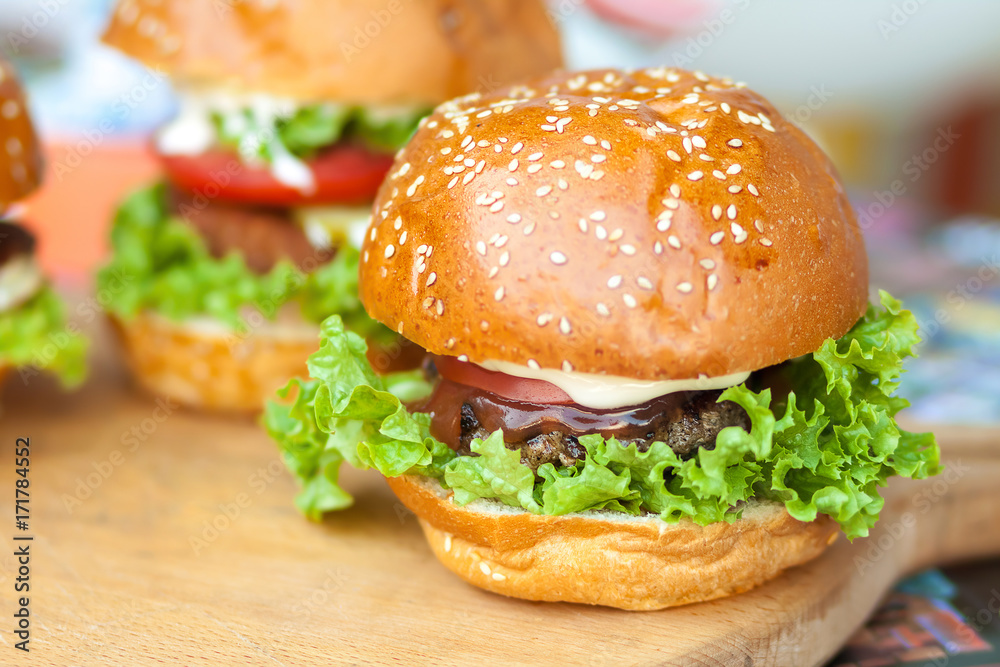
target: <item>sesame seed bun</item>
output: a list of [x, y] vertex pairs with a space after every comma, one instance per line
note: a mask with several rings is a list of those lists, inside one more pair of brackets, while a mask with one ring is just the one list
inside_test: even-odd
[[40, 149], [20, 82], [12, 65], [0, 58], [0, 153], [3, 157], [0, 161], [0, 215], [12, 204], [24, 198], [37, 188], [41, 181], [43, 169]]
[[367, 311], [375, 318], [435, 354], [511, 362], [519, 365], [656, 380], [717, 376], [759, 369], [816, 350], [827, 337], [839, 338], [865, 313], [869, 272], [861, 232], [834, 167], [818, 146], [759, 95], [732, 81], [671, 69], [628, 72], [612, 70], [556, 74], [529, 84], [441, 104], [399, 155], [376, 200], [374, 220], [363, 248], [360, 294]]
[[447, 567], [473, 585], [508, 596], [532, 600], [585, 603], [634, 610], [653, 610], [723, 597], [748, 590], [780, 574], [783, 570], [815, 558], [836, 539], [837, 525], [826, 516], [808, 524], [793, 519], [779, 502], [751, 501], [737, 522], [698, 526], [688, 521], [668, 525], [657, 516], [633, 516], [610, 512], [588, 512], [563, 516], [539, 516], [492, 501], [480, 500], [460, 508], [436, 481], [423, 477], [405, 476], [387, 479], [390, 486], [406, 507], [417, 515], [435, 556]]
[[188, 85], [230, 88], [237, 92], [257, 92], [296, 99], [393, 104], [432, 104], [469, 91], [489, 88], [549, 71], [561, 64], [559, 39], [541, 0], [428, 0], [417, 2], [398, 0], [245, 0], [241, 2], [163, 2], [159, 0], [121, 0], [104, 35], [105, 42]]
[[293, 376], [307, 376], [306, 360], [318, 347], [318, 327], [311, 336], [306, 329], [289, 333], [263, 327], [240, 339], [227, 331], [221, 323], [216, 327], [195, 326], [191, 323], [175, 323], [151, 313], [144, 313], [127, 322], [113, 315], [109, 317], [121, 343], [128, 364], [139, 384], [153, 394], [171, 398], [188, 407], [223, 412], [250, 413], [260, 411], [268, 399]]

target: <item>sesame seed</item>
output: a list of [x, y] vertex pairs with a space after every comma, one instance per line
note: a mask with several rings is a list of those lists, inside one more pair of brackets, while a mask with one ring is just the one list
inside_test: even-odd
[[680, 162], [681, 160], [679, 154], [672, 150], [668, 150], [667, 153], [668, 157], [672, 160], [676, 162]]
[[603, 303], [600, 302], [596, 304], [595, 309], [597, 310], [598, 314], [605, 317], [610, 316], [610, 312], [607, 306]]
[[528, 167], [527, 171], [530, 175], [536, 173], [542, 169], [542, 165], [540, 164], [533, 164]]
[[608, 239], [609, 241], [614, 242], [622, 238], [624, 234], [624, 232], [620, 227], [609, 234]]
[[607, 239], [608, 235], [606, 228], [598, 224], [595, 228], [595, 234], [599, 240], [603, 240]]
[[514, 186], [518, 185], [518, 182], [516, 178], [510, 177], [506, 179], [506, 183], [510, 186]]
[[495, 300], [499, 302], [503, 299], [505, 291], [503, 285], [496, 290], [496, 291], [494, 295]]
[[705, 139], [700, 136], [696, 135], [691, 138], [691, 143], [696, 147], [703, 149], [705, 149], [707, 146]]
[[497, 201], [491, 205], [489, 209], [491, 213], [496, 213], [502, 210], [504, 206], [504, 201]]
[[764, 230], [761, 222], [759, 219], [754, 221], [754, 226], [757, 231], [763, 233]]
[[734, 194], [738, 193], [742, 190], [742, 186], [737, 185], [733, 185], [728, 188], [729, 192]]
[[737, 148], [742, 147], [743, 143], [740, 139], [734, 138], [727, 142], [727, 145], [732, 146], [730, 147]]
[[595, 163], [601, 163], [605, 161], [606, 160], [606, 156], [598, 154], [596, 154], [591, 157], [591, 161]]
[[403, 231], [401, 235], [399, 237], [399, 244], [400, 246], [404, 245], [408, 236], [408, 232], [407, 231]]
[[724, 102], [719, 105], [721, 109], [724, 113], [728, 114], [731, 112], [731, 108], [729, 104]]
[[565, 167], [566, 166], [564, 161], [560, 160], [555, 160], [550, 163], [551, 167], [555, 169], [561, 169]]
[[634, 246], [626, 244], [620, 246], [621, 252], [629, 256], [632, 256], [636, 254], [636, 250]]
[[385, 247], [384, 255], [386, 259], [391, 258], [394, 254], [395, 248], [391, 243]]
[[602, 148], [606, 150], [612, 150], [612, 146], [610, 142], [607, 140], [602, 140], [601, 143]]
[[641, 276], [639, 276], [636, 281], [640, 288], [648, 290], [652, 290], [653, 286], [651, 282], [646, 278]]
[[566, 317], [562, 317], [560, 320], [559, 325], [560, 332], [566, 335], [571, 334], [572, 330], [570, 323]]
[[511, 155], [515, 155], [523, 149], [524, 145], [522, 142], [517, 142], [511, 149]]
[[499, 262], [500, 266], [505, 267], [509, 262], [510, 254], [509, 256], [509, 251], [504, 251], [500, 257]]
[[474, 171], [470, 171], [462, 178], [463, 185], [467, 185], [474, 179], [476, 175]]
[[599, 210], [590, 214], [590, 220], [595, 221], [602, 221], [606, 219], [606, 215], [604, 211]]
[[397, 217], [393, 224], [394, 229], [398, 231], [399, 230], [401, 229], [402, 225], [402, 221], [401, 217]]
[[672, 184], [669, 189], [671, 193], [675, 198], [679, 198], [681, 194], [680, 187], [676, 184]]
[[512, 159], [508, 166], [509, 172], [513, 172], [517, 170], [519, 165], [519, 161], [515, 158], [516, 159]]
[[538, 152], [533, 154], [528, 157], [528, 161], [535, 162], [541, 159], [545, 155], [541, 152]]
[[493, 580], [498, 581], [502, 581], [506, 580], [506, 576], [502, 574], [497, 572], [493, 572], [491, 576]]
[[693, 286], [688, 282], [683, 282], [676, 286], [677, 290], [685, 294], [689, 293], [693, 290]]
[[663, 245], [660, 241], [656, 241], [654, 244], [654, 250], [655, 254], [659, 255], [662, 254], [663, 249]]
[[567, 261], [567, 257], [561, 252], [555, 251], [550, 254], [550, 259], [553, 264], [560, 265], [564, 265]]
[[444, 540], [444, 552], [450, 552], [452, 545], [452, 534], [446, 534]]
[[622, 297], [623, 301], [628, 308], [634, 308], [637, 306], [637, 302], [635, 298], [629, 293], [625, 293]]
[[727, 217], [731, 220], [735, 219], [737, 214], [737, 209], [735, 205], [730, 205], [727, 209]]
[[555, 317], [549, 313], [541, 313], [536, 319], [536, 323], [539, 327], [543, 327], [547, 325]]
[[486, 245], [483, 241], [478, 241], [475, 246], [477, 251], [480, 255], [485, 256], [487, 252]]
[[569, 372], [573, 372], [573, 367], [571, 363], [567, 360], [564, 360], [561, 366], [563, 371], [569, 373]]
[[703, 176], [703, 172], [699, 171], [695, 171], [690, 173], [687, 177], [689, 180], [696, 181], [700, 180]]
[[586, 219], [580, 218], [578, 221], [578, 226], [581, 232], [586, 233], [588, 232], [589, 227], [588, 223]]
[[442, 300], [438, 299], [435, 305], [437, 314], [442, 317], [444, 310], [444, 305]]
[[763, 246], [767, 247], [771, 247], [773, 242], [768, 239], [764, 237], [763, 236], [760, 240], [759, 238], [759, 243]]
[[739, 173], [742, 169], [740, 164], [732, 164], [727, 170], [727, 174], [731, 175], [735, 175]]
[[522, 219], [521, 215], [517, 213], [511, 213], [507, 218], [507, 223], [515, 224], [519, 223]]
[[710, 259], [703, 259], [699, 261], [700, 266], [707, 270], [711, 270], [715, 268], [715, 262]]
[[541, 187], [536, 190], [536, 196], [543, 197], [551, 193], [553, 189], [551, 185], [546, 185]]
[[685, 150], [688, 154], [692, 153], [692, 140], [688, 137], [684, 137], [682, 143]]
[[612, 289], [616, 289], [622, 285], [623, 279], [622, 275], [614, 275], [608, 280], [607, 284], [608, 288]]
[[722, 212], [722, 206], [717, 204], [712, 206], [712, 215], [713, 219], [718, 220], [721, 218]]
[[718, 278], [716, 274], [709, 274], [706, 279], [707, 285], [708, 290], [711, 291], [715, 288], [718, 282]]
[[723, 240], [725, 236], [724, 232], [719, 231], [714, 233], [710, 236], [710, 241], [712, 245], [718, 245]]
[[755, 196], [759, 196], [759, 193], [756, 187], [752, 184], [747, 184], [747, 189], [751, 194]]
[[540, 366], [536, 360], [532, 359], [528, 359], [526, 363], [526, 365], [534, 370], [539, 370]]
[[484, 562], [480, 562], [480, 569], [486, 576], [490, 575], [491, 573], [489, 566]]
[[435, 272], [431, 272], [428, 277], [425, 286], [429, 287], [435, 283], [437, 277]]

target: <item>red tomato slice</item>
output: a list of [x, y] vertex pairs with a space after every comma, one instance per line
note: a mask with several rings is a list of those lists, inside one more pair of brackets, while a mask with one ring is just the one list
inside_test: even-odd
[[469, 362], [463, 362], [453, 357], [440, 356], [434, 355], [433, 359], [435, 366], [443, 377], [449, 380], [496, 394], [517, 401], [540, 404], [570, 404], [574, 403], [571, 397], [558, 387], [543, 380], [523, 378], [488, 370]]
[[267, 165], [249, 166], [243, 163], [231, 152], [219, 149], [213, 149], [197, 156], [173, 155], [159, 155], [169, 179], [176, 187], [189, 193], [223, 201], [279, 206], [290, 206], [336, 204], [360, 204], [373, 200], [377, 190], [393, 162], [391, 155], [373, 153], [361, 147], [349, 145], [338, 145], [326, 150], [308, 162], [313, 173], [316, 185], [315, 191], [307, 195], [278, 181], [271, 173]]

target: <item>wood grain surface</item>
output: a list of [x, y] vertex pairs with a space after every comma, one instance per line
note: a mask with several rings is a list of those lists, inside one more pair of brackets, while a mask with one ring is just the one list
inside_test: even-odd
[[[257, 665], [401, 664], [762, 665], [816, 666], [830, 657], [902, 574], [933, 563], [1000, 553], [1000, 457], [992, 456], [981, 432], [967, 450], [962, 429], [940, 430], [952, 472], [938, 480], [893, 483], [880, 527], [871, 538], [850, 543], [841, 538], [823, 557], [757, 590], [730, 599], [656, 612], [638, 612], [511, 600], [474, 589], [447, 572], [430, 554], [414, 517], [396, 501], [379, 475], [347, 471], [344, 482], [357, 496], [357, 505], [316, 525], [303, 519], [291, 505], [296, 488], [278, 460], [274, 446], [254, 423], [188, 412], [135, 392], [105, 342], [98, 346], [94, 377], [79, 394], [63, 396], [49, 380], [7, 378], [0, 425], [0, 665], [250, 664]], [[13, 648], [14, 570], [14, 438], [31, 437], [31, 651], [25, 654]]]

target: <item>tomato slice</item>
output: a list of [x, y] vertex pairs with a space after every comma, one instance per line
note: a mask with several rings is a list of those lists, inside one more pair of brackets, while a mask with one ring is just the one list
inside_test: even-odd
[[452, 357], [433, 355], [433, 362], [442, 376], [448, 380], [490, 392], [509, 399], [528, 403], [561, 405], [574, 403], [571, 397], [557, 386], [543, 380], [523, 378], [485, 369], [470, 362], [464, 362]]
[[215, 200], [287, 207], [306, 205], [341, 204], [357, 204], [371, 201], [394, 161], [391, 155], [373, 153], [362, 147], [351, 145], [337, 145], [322, 152], [307, 163], [313, 173], [316, 186], [314, 193], [306, 194], [277, 180], [266, 165], [246, 165], [232, 152], [220, 149], [213, 149], [197, 156], [177, 155], [160, 155], [160, 159], [173, 185], [196, 196], [201, 195]]

